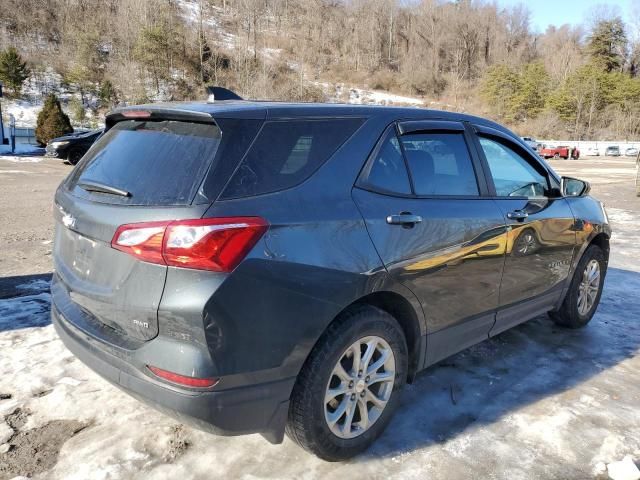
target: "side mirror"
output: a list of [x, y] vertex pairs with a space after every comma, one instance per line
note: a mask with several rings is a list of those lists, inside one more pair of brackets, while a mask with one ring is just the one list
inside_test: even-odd
[[584, 196], [588, 194], [590, 190], [590, 185], [588, 182], [574, 178], [562, 176], [561, 179], [561, 190], [563, 196], [571, 197]]

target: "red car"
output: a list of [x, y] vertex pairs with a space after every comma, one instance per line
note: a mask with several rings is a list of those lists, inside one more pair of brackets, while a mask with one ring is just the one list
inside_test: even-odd
[[539, 155], [546, 159], [551, 158], [562, 158], [567, 159], [571, 156], [572, 159], [578, 159], [580, 155], [580, 150], [576, 147], [562, 146], [544, 145], [539, 151]]

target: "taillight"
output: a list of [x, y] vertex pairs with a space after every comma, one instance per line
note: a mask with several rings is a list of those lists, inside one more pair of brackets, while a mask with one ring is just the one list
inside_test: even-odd
[[219, 380], [215, 378], [201, 378], [185, 376], [172, 372], [161, 369], [160, 368], [148, 365], [148, 369], [155, 375], [172, 383], [184, 386], [200, 388], [205, 388], [214, 386]]
[[132, 255], [146, 262], [196, 269], [226, 272], [230, 272], [239, 264], [268, 228], [268, 222], [258, 217], [232, 217], [230, 218], [212, 218], [163, 222], [150, 222], [122, 225], [116, 231], [111, 243], [112, 247]]

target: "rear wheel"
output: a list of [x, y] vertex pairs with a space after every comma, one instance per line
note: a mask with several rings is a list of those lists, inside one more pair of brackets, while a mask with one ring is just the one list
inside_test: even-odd
[[287, 435], [301, 446], [324, 460], [337, 461], [350, 458], [365, 450], [385, 429], [399, 400], [400, 392], [405, 383], [407, 374], [407, 348], [403, 331], [394, 318], [380, 309], [369, 306], [359, 306], [348, 312], [332, 324], [314, 348], [300, 374], [292, 393], [287, 430]]
[[603, 251], [596, 245], [590, 245], [583, 255], [577, 267], [567, 294], [558, 312], [550, 312], [550, 316], [556, 324], [570, 328], [582, 328], [592, 319], [600, 300], [606, 272], [606, 262]]

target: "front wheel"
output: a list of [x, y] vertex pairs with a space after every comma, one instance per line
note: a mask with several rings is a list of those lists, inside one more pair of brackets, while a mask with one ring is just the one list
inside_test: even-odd
[[81, 151], [77, 150], [70, 150], [67, 156], [67, 161], [72, 165], [76, 165], [79, 161], [82, 158], [83, 154]]
[[606, 271], [607, 263], [602, 249], [596, 245], [590, 245], [583, 255], [578, 264], [566, 296], [559, 310], [555, 312], [550, 312], [550, 316], [556, 324], [570, 328], [581, 328], [588, 324], [595, 313], [601, 297]]
[[370, 446], [386, 427], [398, 403], [401, 390], [406, 382], [407, 372], [407, 345], [402, 329], [393, 317], [380, 309], [370, 306], [358, 306], [344, 314], [333, 323], [317, 343], [300, 373], [293, 389], [286, 432], [289, 437], [305, 449], [327, 461], [339, 461], [353, 457]]

